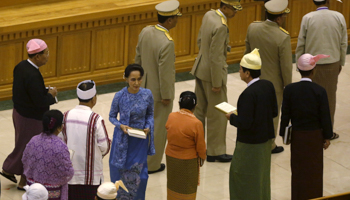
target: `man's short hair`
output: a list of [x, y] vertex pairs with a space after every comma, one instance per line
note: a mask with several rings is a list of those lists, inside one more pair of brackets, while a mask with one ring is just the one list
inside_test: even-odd
[[44, 52], [45, 50], [42, 51], [34, 54], [28, 54], [28, 57], [31, 58], [35, 57], [37, 54], [44, 54]]
[[304, 77], [309, 76], [314, 69], [313, 67], [313, 69], [306, 71], [305, 71], [298, 69], [298, 70], [302, 77]]
[[[94, 83], [90, 82], [86, 83], [82, 83], [78, 88], [83, 91], [86, 91], [92, 89], [94, 87]], [[79, 102], [86, 103], [87, 103], [93, 99], [93, 97], [89, 99], [86, 100], [80, 99], [78, 96]]]
[[158, 21], [159, 23], [163, 23], [167, 21], [166, 20], [170, 18], [174, 18], [176, 16], [164, 16], [157, 14], [158, 16]]
[[316, 6], [318, 6], [325, 5], [327, 2], [327, 0], [322, 1], [318, 2], [317, 2], [314, 0], [313, 1]]
[[241, 65], [243, 72], [249, 71], [252, 78], [255, 79], [253, 78], [258, 78], [261, 74], [261, 70], [254, 70], [246, 68], [242, 66]]
[[228, 4], [226, 4], [222, 2], [220, 2], [220, 8], [221, 8], [227, 5]]
[[272, 14], [266, 11], [266, 15], [267, 19], [271, 20], [269, 21], [274, 21], [279, 17], [281, 17], [284, 13], [276, 15], [274, 14]]

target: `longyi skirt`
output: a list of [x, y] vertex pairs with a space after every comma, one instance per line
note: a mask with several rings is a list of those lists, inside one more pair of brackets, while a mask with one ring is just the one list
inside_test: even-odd
[[196, 200], [196, 195], [199, 178], [199, 166], [197, 158], [185, 160], [181, 159], [174, 158], [167, 155], [166, 157], [167, 167], [167, 200]]
[[230, 172], [229, 184], [230, 188], [230, 200], [270, 200], [271, 198], [270, 176], [271, 160], [271, 146], [272, 140], [268, 140], [267, 142], [259, 144], [250, 144], [239, 142], [237, 140], [236, 146], [231, 163]]
[[305, 200], [324, 196], [323, 195], [323, 136], [321, 130], [316, 130], [314, 131], [292, 131], [291, 144], [291, 160], [292, 182], [292, 200]]

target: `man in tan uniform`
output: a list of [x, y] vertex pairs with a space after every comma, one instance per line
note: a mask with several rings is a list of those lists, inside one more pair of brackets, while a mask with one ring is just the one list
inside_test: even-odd
[[[287, 7], [288, 5], [288, 0], [273, 0], [265, 3], [267, 20], [262, 22], [254, 22], [249, 25], [246, 38], [246, 49], [245, 54], [249, 53], [255, 48], [259, 49], [262, 61], [261, 74], [260, 78], [268, 80], [272, 82], [275, 88], [278, 107], [278, 116], [274, 118], [274, 125], [275, 135], [276, 135], [279, 122], [280, 109], [281, 107], [283, 96], [283, 90], [285, 86], [291, 83], [292, 79], [292, 56], [291, 43], [289, 33], [279, 26], [283, 24], [285, 17], [290, 11]], [[272, 147], [272, 153], [280, 153], [285, 149], [281, 146], [277, 146], [273, 138]]]
[[[298, 59], [302, 54], [307, 53], [314, 55], [319, 54], [323, 54], [330, 55], [330, 57], [320, 60], [316, 66], [317, 72], [313, 78], [313, 81], [326, 89], [327, 93], [332, 122], [334, 126], [334, 117], [336, 105], [336, 94], [338, 78], [340, 72], [345, 63], [348, 41], [347, 27], [345, 19], [341, 13], [327, 9], [329, 5], [329, 0], [314, 0], [315, 5], [317, 6], [317, 10], [309, 13], [304, 16], [302, 20], [296, 51], [296, 59]], [[335, 139], [340, 136], [334, 132], [331, 139]]]
[[230, 162], [232, 158], [232, 155], [226, 155], [226, 133], [227, 121], [224, 115], [220, 111], [216, 110], [214, 106], [222, 102], [227, 102], [227, 90], [226, 86], [227, 80], [227, 65], [226, 61], [229, 41], [229, 30], [227, 24], [227, 18], [233, 18], [238, 10], [243, 10], [238, 0], [221, 0], [220, 8], [217, 10], [211, 10], [206, 13], [203, 18], [201, 27], [198, 36], [197, 42], [199, 49], [199, 53], [191, 72], [196, 78], [195, 92], [198, 99], [198, 103], [194, 113], [197, 118], [202, 122], [205, 130], [205, 118], [207, 118], [207, 162], [213, 162], [217, 161], [224, 162]]
[[142, 87], [150, 89], [152, 92], [154, 100], [154, 139], [156, 154], [148, 157], [148, 173], [150, 174], [162, 171], [165, 169], [165, 164], [161, 163], [166, 142], [167, 132], [165, 126], [168, 116], [171, 112], [173, 107], [175, 76], [175, 53], [173, 40], [169, 34], [169, 30], [175, 27], [177, 23], [178, 17], [183, 15], [179, 12], [179, 2], [175, 0], [165, 1], [155, 6], [158, 12], [158, 24], [154, 26], [147, 26], [141, 31], [136, 49], [135, 63], [140, 64], [144, 69], [145, 73], [143, 78]]

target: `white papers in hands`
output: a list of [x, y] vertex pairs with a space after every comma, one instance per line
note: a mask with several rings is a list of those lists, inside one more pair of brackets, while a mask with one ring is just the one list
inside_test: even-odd
[[143, 130], [139, 129], [127, 129], [128, 135], [134, 137], [140, 138], [142, 139], [146, 139], [147, 137], [147, 136]]
[[231, 112], [235, 112], [233, 113], [237, 115], [237, 108], [226, 102], [222, 102], [222, 103], [216, 105], [215, 108], [226, 114], [230, 113]]

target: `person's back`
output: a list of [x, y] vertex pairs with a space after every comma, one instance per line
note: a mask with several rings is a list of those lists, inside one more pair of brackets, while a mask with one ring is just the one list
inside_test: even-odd
[[[184, 109], [179, 110], [181, 111], [171, 113], [168, 118], [166, 126], [167, 130], [167, 135], [168, 143], [166, 149], [165, 154], [180, 159], [190, 159], [198, 157], [198, 154], [201, 154], [201, 157], [206, 157], [205, 146], [205, 141], [198, 141], [198, 138], [204, 138], [204, 134], [203, 127], [202, 123], [188, 110]], [[202, 133], [203, 137], [198, 136]], [[201, 151], [197, 153], [197, 150]], [[202, 130], [203, 132], [199, 132]]]
[[[284, 60], [283, 54], [289, 52], [291, 53], [290, 42], [290, 36], [285, 32], [279, 28], [275, 22], [267, 21], [263, 22], [254, 22], [248, 27], [248, 31], [246, 39], [249, 43], [250, 48], [246, 48], [246, 53], [251, 52], [248, 50], [256, 48], [260, 50], [260, 54], [262, 62], [261, 74], [260, 78], [268, 80], [272, 82], [275, 86], [275, 90], [279, 92], [283, 91], [283, 87], [287, 84], [289, 84], [291, 79], [291, 73], [287, 79], [287, 72], [292, 66], [284, 66]], [[255, 33], [254, 35], [250, 35], [249, 33]], [[288, 57], [292, 58], [290, 53]], [[286, 45], [283, 44], [290, 44]], [[291, 58], [290, 62], [291, 65]]]
[[[175, 70], [174, 66], [175, 58], [175, 54], [170, 54], [174, 59], [170, 59], [164, 56], [170, 52], [174, 52], [174, 42], [167, 37], [167, 35], [157, 26], [146, 26], [142, 31], [139, 37], [138, 48], [138, 53], [140, 56], [140, 60], [134, 62], [141, 64], [145, 71], [145, 75], [144, 80], [142, 83], [142, 87], [147, 88], [151, 90], [155, 100], [162, 100], [162, 95], [160, 91], [164, 88], [166, 83], [175, 83]], [[168, 84], [168, 90], [171, 92], [174, 88], [174, 84]], [[164, 62], [167, 63], [166, 68], [162, 68]], [[165, 77], [168, 81], [163, 80]], [[167, 75], [164, 77], [162, 76]]]
[[305, 27], [300, 27], [306, 30], [305, 50], [303, 51], [313, 55], [320, 54], [326, 54], [331, 56], [322, 60], [317, 63], [319, 64], [338, 62], [341, 57], [342, 51], [341, 45], [344, 40], [344, 34], [347, 30], [346, 26], [344, 27], [346, 23], [343, 15], [339, 12], [326, 9], [320, 10], [311, 12], [305, 15], [302, 20]]
[[307, 81], [302, 81], [294, 83], [287, 86], [284, 91], [285, 103], [289, 105], [290, 115], [291, 121], [293, 125], [293, 130], [311, 130], [320, 129], [322, 120], [321, 117], [321, 113], [324, 107], [328, 107], [328, 102], [324, 102], [325, 98], [323, 98], [327, 95], [325, 89], [315, 83]]
[[93, 112], [92, 109], [95, 105], [97, 101], [96, 94], [96, 88], [95, 84], [91, 79], [78, 84], [77, 90], [77, 94], [79, 101], [79, 105], [65, 113], [64, 118], [64, 126], [62, 132], [62, 136], [68, 147], [73, 152], [72, 161], [74, 168], [74, 176], [69, 182], [69, 199], [79, 200], [80, 199], [85, 200], [94, 198], [98, 187], [104, 179], [103, 174], [103, 164], [102, 159], [110, 150], [110, 142], [103, 118], [99, 115]]

